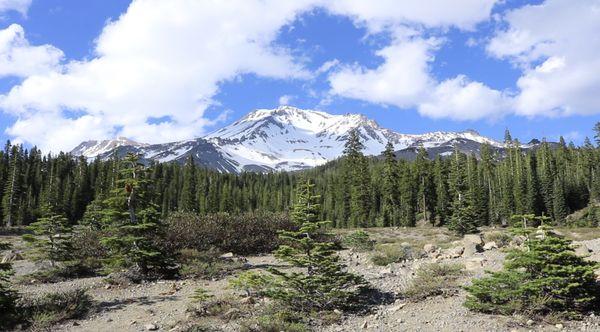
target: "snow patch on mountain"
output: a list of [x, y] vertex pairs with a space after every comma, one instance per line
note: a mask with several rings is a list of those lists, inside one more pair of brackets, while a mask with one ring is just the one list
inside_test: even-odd
[[135, 149], [147, 159], [164, 162], [171, 161], [182, 162], [191, 156], [201, 164], [216, 168], [221, 171], [276, 170], [297, 170], [321, 165], [342, 155], [348, 133], [353, 129], [357, 129], [365, 146], [364, 153], [368, 155], [380, 155], [388, 141], [393, 142], [396, 151], [422, 146], [428, 149], [446, 146], [457, 140], [465, 140], [479, 144], [487, 143], [495, 147], [502, 148], [504, 144], [482, 136], [471, 130], [460, 132], [434, 132], [423, 134], [402, 134], [382, 127], [376, 122], [360, 114], [351, 114], [335, 115], [320, 111], [301, 109], [289, 106], [282, 106], [275, 109], [258, 109], [229, 125], [198, 139], [169, 143], [150, 145], [131, 141], [124, 138], [100, 142], [90, 141], [82, 143], [72, 151], [73, 154], [91, 157], [106, 155], [119, 147], [128, 146]]

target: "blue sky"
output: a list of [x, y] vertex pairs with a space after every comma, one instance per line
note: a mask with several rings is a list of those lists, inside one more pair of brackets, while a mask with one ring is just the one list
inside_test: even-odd
[[[200, 136], [231, 122], [255, 108], [272, 108], [285, 104], [337, 113], [363, 113], [383, 126], [404, 133], [474, 129], [487, 136], [502, 140], [505, 127], [523, 141], [545, 137], [555, 141], [559, 135], [580, 144], [589, 135], [600, 111], [600, 65], [595, 54], [599, 51], [600, 1], [504, 1], [484, 0], [430, 1], [434, 9], [426, 9], [423, 2], [309, 0], [289, 1], [232, 1], [225, 4], [206, 1], [164, 0], [111, 0], [0, 0], [0, 137], [39, 146], [46, 150], [68, 150], [84, 139], [97, 139], [123, 135], [139, 141], [163, 142]], [[564, 33], [556, 32], [555, 26], [563, 27]]]

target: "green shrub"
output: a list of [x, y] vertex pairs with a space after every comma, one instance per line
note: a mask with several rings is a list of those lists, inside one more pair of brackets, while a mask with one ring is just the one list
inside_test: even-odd
[[594, 269], [598, 267], [597, 263], [589, 262], [575, 254], [570, 241], [550, 231], [541, 229], [534, 233], [530, 230], [526, 232], [527, 236], [523, 249], [514, 249], [508, 254], [503, 272], [489, 272], [488, 276], [481, 279], [474, 279], [472, 285], [466, 288], [469, 294], [464, 305], [471, 310], [489, 313], [505, 314], [522, 313], [534, 316], [538, 315], [559, 314], [571, 317], [577, 317], [582, 313], [595, 309], [600, 303], [600, 286], [596, 280]]
[[375, 265], [380, 266], [384, 266], [388, 265], [392, 263], [396, 263], [412, 259], [414, 259], [414, 253], [412, 248], [408, 246], [399, 245], [393, 244], [386, 244], [378, 247], [376, 252], [371, 256], [371, 260]]
[[417, 269], [415, 276], [402, 295], [412, 301], [419, 301], [431, 296], [444, 295], [450, 295], [456, 292], [458, 288], [457, 281], [459, 277], [463, 274], [463, 265], [454, 263], [433, 263], [423, 265]]
[[29, 299], [25, 298], [21, 300], [20, 306], [20, 310], [24, 319], [31, 328], [33, 330], [45, 329], [53, 325], [64, 321], [70, 319], [82, 318], [89, 312], [92, 306], [92, 299], [84, 290], [76, 289], [76, 290], [54, 293], [50, 293], [38, 298]]
[[220, 252], [215, 249], [210, 249], [206, 251], [200, 252], [194, 249], [184, 249], [180, 251], [178, 260], [181, 265], [180, 270], [180, 275], [184, 277], [199, 278], [210, 280], [215, 279], [220, 279], [237, 271], [244, 267], [243, 263], [239, 260], [227, 259], [222, 258]]
[[205, 251], [216, 247], [223, 252], [232, 252], [236, 254], [245, 255], [267, 253], [276, 248], [280, 243], [278, 236], [278, 230], [289, 230], [294, 227], [287, 214], [279, 213], [256, 213], [233, 215], [224, 213], [205, 215], [198, 215], [187, 213], [175, 213], [167, 218], [167, 225], [165, 246], [174, 252], [184, 249], [195, 249], [199, 251]]
[[53, 283], [65, 281], [78, 278], [90, 277], [96, 275], [95, 271], [84, 265], [72, 264], [61, 266], [39, 271], [18, 277], [18, 281], [21, 283]]
[[278, 332], [282, 331], [291, 332], [307, 332], [309, 329], [304, 322], [304, 317], [297, 313], [286, 310], [281, 310], [264, 314], [249, 320], [243, 321], [240, 325], [240, 331], [245, 332]]
[[375, 241], [371, 239], [367, 232], [360, 230], [358, 230], [345, 236], [344, 235], [342, 242], [344, 245], [357, 251], [369, 251], [373, 250], [375, 245]]

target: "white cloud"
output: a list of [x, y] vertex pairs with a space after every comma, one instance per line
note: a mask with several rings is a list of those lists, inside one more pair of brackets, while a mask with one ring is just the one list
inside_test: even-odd
[[418, 36], [403, 40], [396, 40], [390, 45], [376, 52], [376, 54], [384, 59], [384, 63], [375, 69], [368, 69], [356, 65], [343, 67], [329, 76], [332, 93], [341, 96], [368, 101], [373, 103], [394, 105], [402, 108], [411, 107], [424, 98], [428, 90], [432, 88], [434, 83], [429, 74], [429, 62], [433, 60], [433, 52], [438, 46], [439, 42], [435, 39], [423, 39]]
[[379, 32], [384, 29], [399, 25], [414, 24], [430, 27], [448, 27], [453, 26], [463, 29], [472, 29], [478, 23], [488, 18], [492, 8], [498, 0], [454, 0], [450, 1], [442, 0], [382, 0], [376, 1], [354, 0], [335, 0], [327, 2], [328, 7], [332, 12], [353, 17], [357, 23], [366, 25], [371, 32]]
[[519, 92], [515, 101], [515, 107], [518, 114], [529, 116], [555, 116], [577, 114], [595, 114], [600, 112], [600, 59], [597, 54], [600, 47], [600, 2], [596, 0], [571, 1], [567, 0], [549, 0], [539, 5], [530, 5], [508, 12], [503, 18], [507, 28], [497, 32], [487, 46], [488, 53], [495, 57], [510, 60], [524, 72], [517, 82]]
[[[471, 30], [479, 22], [489, 19], [491, 10], [497, 0], [416, 1], [306, 0], [291, 1], [263, 0], [199, 1], [193, 0], [134, 0], [126, 12], [117, 20], [108, 24], [97, 39], [92, 59], [60, 64], [62, 52], [50, 46], [31, 46], [20, 32], [16, 34], [22, 48], [29, 49], [31, 59], [36, 55], [54, 55], [30, 61], [22, 54], [10, 58], [13, 63], [28, 64], [17, 71], [14, 66], [5, 65], [5, 72], [26, 78], [0, 99], [0, 108], [19, 118], [6, 132], [16, 138], [39, 146], [45, 150], [70, 149], [82, 140], [108, 138], [119, 135], [146, 142], [160, 142], [178, 140], [200, 135], [214, 122], [205, 115], [206, 108], [213, 104], [220, 84], [248, 73], [279, 79], [308, 79], [327, 72], [332, 94], [402, 107], [418, 107], [427, 116], [471, 119], [478, 117], [470, 110], [464, 116], [465, 102], [485, 97], [495, 101], [500, 93], [482, 84], [460, 77], [440, 83], [430, 74], [430, 65], [444, 38], [424, 36], [431, 27], [438, 35], [450, 27]], [[376, 52], [385, 61], [380, 67], [372, 68], [343, 64], [336, 60], [326, 63], [312, 74], [286, 49], [273, 45], [281, 28], [294, 21], [299, 14], [321, 6], [332, 13], [351, 17], [356, 25], [367, 27], [370, 33], [386, 31], [392, 36], [392, 42]], [[478, 106], [481, 114], [488, 115], [495, 109]], [[159, 118], [169, 119], [159, 123], [152, 120]], [[447, 111], [442, 111], [445, 104], [452, 105]]]
[[0, 14], [4, 12], [11, 11], [15, 11], [19, 12], [23, 15], [26, 15], [28, 9], [31, 3], [31, 0], [0, 0]]
[[510, 98], [498, 91], [490, 88], [483, 83], [470, 81], [464, 75], [460, 75], [455, 78], [443, 81], [436, 86], [428, 100], [422, 102], [418, 105], [420, 114], [433, 118], [450, 118], [456, 120], [462, 120], [495, 119], [505, 115], [510, 108]]
[[297, 97], [290, 95], [284, 95], [280, 96], [278, 101], [280, 106], [283, 106], [290, 105], [291, 101], [295, 99]]
[[[0, 96], [0, 108], [17, 116], [19, 120], [6, 131], [16, 138], [38, 145], [45, 150], [68, 150], [83, 140], [93, 138], [111, 138], [117, 134], [146, 142], [162, 142], [189, 138], [203, 133], [210, 121], [203, 113], [218, 90], [219, 83], [233, 79], [245, 72], [275, 78], [304, 78], [310, 75], [285, 49], [272, 46], [280, 28], [294, 20], [297, 14], [310, 9], [311, 1], [257, 1], [241, 0], [224, 2], [185, 0], [136, 0], [118, 20], [107, 25], [97, 39], [94, 58], [88, 61], [74, 61], [64, 65], [63, 70], [30, 76], [4, 96]], [[167, 117], [171, 120], [154, 125], [150, 119]]]
[[50, 45], [35, 46], [31, 46], [25, 37], [23, 28], [17, 24], [12, 24], [5, 29], [0, 31], [0, 77], [11, 76], [25, 77], [37, 74], [42, 74], [57, 70], [63, 55], [62, 51]]

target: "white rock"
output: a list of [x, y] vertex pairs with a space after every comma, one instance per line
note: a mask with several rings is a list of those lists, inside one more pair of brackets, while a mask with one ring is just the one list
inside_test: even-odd
[[235, 255], [231, 252], [227, 252], [229, 253], [226, 253], [220, 256], [222, 258], [233, 258], [234, 256]]
[[483, 241], [481, 235], [479, 234], [466, 234], [463, 239], [463, 243], [472, 243], [478, 245], [483, 245]]
[[437, 249], [438, 247], [436, 245], [429, 243], [427, 244], [425, 244], [423, 248], [425, 252], [430, 253], [434, 253]]
[[483, 247], [483, 250], [488, 251], [488, 250], [497, 249], [498, 247], [498, 246], [495, 241], [490, 241], [492, 242], [485, 243]]
[[146, 324], [145, 327], [146, 330], [149, 331], [154, 331], [158, 330], [158, 326], [154, 324]]

